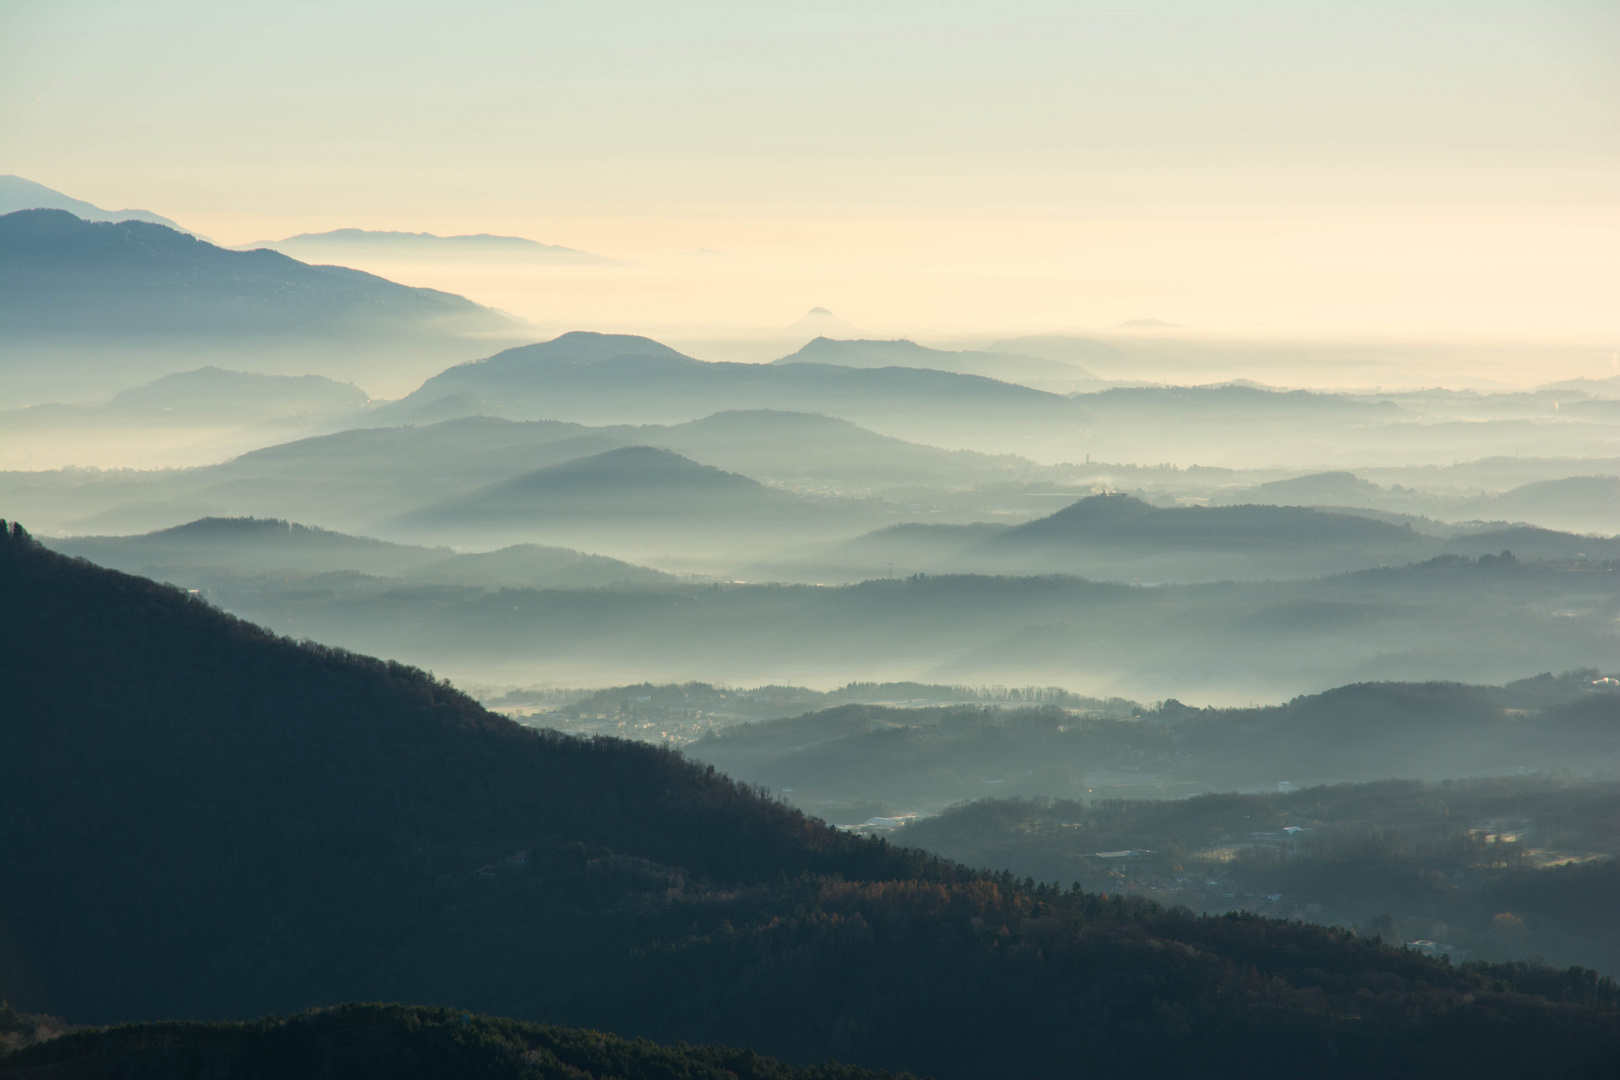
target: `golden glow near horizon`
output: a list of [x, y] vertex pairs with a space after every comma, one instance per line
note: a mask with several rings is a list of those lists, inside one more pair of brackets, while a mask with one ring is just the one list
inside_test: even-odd
[[[553, 329], [584, 327], [715, 338], [767, 334], [820, 304], [867, 333], [936, 339], [1098, 329], [1149, 316], [1213, 335], [1323, 337], [1590, 346], [1582, 365], [1608, 365], [1620, 325], [1620, 5], [1587, 3], [1121, 3], [1091, 12], [1044, 4], [543, 5], [51, 4], [0, 3], [0, 167], [108, 208], [150, 208], [229, 245], [343, 227], [516, 235], [596, 252], [632, 265], [571, 270], [350, 261], [400, 280], [460, 292]], [[1333, 385], [1333, 371], [1297, 381]]]

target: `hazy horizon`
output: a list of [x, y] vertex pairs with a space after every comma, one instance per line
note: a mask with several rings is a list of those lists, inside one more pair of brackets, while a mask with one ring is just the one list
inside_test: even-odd
[[1620, 3], [1579, 0], [1122, 0], [1092, 8], [1044, 0], [531, 3], [514, 0], [0, 0], [0, 1025], [0, 1076], [697, 1077], [772, 1080], [1620, 1076]]
[[[623, 260], [625, 267], [540, 268], [377, 257], [345, 262], [409, 284], [445, 289], [523, 317], [544, 333], [593, 328], [712, 345], [713, 358], [769, 359], [767, 341], [819, 305], [869, 335], [945, 343], [1028, 334], [1113, 332], [1123, 322], [1156, 318], [1204, 340], [1443, 345], [1469, 355], [1434, 363], [1433, 378], [1532, 383], [1539, 364], [1561, 377], [1607, 376], [1620, 341], [1620, 277], [1610, 253], [1620, 238], [1619, 12], [1603, 4], [1432, 4], [1408, 10], [1343, 3], [1125, 3], [1094, 12], [1027, 3], [988, 14], [970, 5], [759, 8], [606, 6], [584, 10], [489, 4], [450, 18], [431, 6], [12, 4], [0, 9], [0, 167], [104, 207], [144, 207], [228, 246], [339, 228], [518, 236]], [[1330, 372], [1303, 372], [1293, 385], [1339, 386]]]

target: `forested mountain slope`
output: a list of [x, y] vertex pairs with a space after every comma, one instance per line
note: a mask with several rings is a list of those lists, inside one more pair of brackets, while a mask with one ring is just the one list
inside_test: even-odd
[[673, 1039], [744, 1045], [797, 1062], [828, 1059], [956, 1077], [1022, 1077], [1092, 1070], [1107, 1076], [1611, 1075], [1620, 1062], [1616, 988], [1581, 971], [1447, 965], [1324, 928], [1240, 918], [1203, 919], [1137, 902], [1022, 884], [843, 835], [665, 750], [608, 740], [587, 742], [521, 729], [418, 671], [272, 636], [171, 589], [47, 552], [11, 526], [0, 540], [0, 645], [8, 703], [0, 719], [0, 991], [23, 1008], [87, 1022], [163, 1017], [247, 1017], [347, 999], [409, 1000]]
[[348, 1080], [576, 1080], [660, 1080], [679, 1076], [691, 1080], [873, 1080], [882, 1075], [836, 1063], [796, 1068], [749, 1051], [718, 1047], [660, 1046], [643, 1040], [629, 1041], [587, 1030], [566, 1029], [441, 1009], [392, 1005], [348, 1005], [248, 1023], [161, 1022], [71, 1033], [0, 1058], [0, 1076], [16, 1079], [50, 1076], [54, 1080], [197, 1080], [226, 1074], [251, 1080], [295, 1080], [336, 1075]]

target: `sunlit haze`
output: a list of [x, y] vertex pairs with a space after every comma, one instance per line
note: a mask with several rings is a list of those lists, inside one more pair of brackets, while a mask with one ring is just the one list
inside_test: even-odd
[[1614, 1080], [1620, 1069], [1620, 0], [1300, 0], [497, 2], [333, 0], [0, 0], [0, 1080], [412, 1080], [705, 1077], [739, 1080], [1346, 1080]]
[[[583, 327], [658, 333], [724, 358], [770, 359], [772, 346], [727, 348], [725, 340], [768, 338], [820, 305], [865, 334], [942, 341], [1034, 333], [1106, 331], [1127, 320], [1156, 319], [1201, 337], [1445, 343], [1465, 348], [1422, 374], [1434, 379], [1606, 375], [1620, 332], [1620, 7], [1604, 3], [1212, 3], [768, 5], [9, 3], [0, 7], [0, 168], [104, 206], [149, 208], [229, 246], [339, 228], [515, 235], [627, 262], [582, 270], [374, 258], [349, 264], [500, 307], [550, 332]], [[1293, 385], [1341, 385], [1338, 372], [1294, 368]], [[1372, 382], [1423, 381], [1405, 362]]]

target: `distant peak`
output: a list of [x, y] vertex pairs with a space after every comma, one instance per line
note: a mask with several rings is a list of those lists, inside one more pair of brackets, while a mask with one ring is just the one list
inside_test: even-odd
[[825, 307], [814, 306], [799, 320], [788, 329], [804, 332], [811, 332], [819, 335], [830, 334], [849, 336], [853, 334], [855, 329], [853, 325], [837, 316]]
[[0, 175], [0, 215], [27, 209], [48, 209], [66, 211], [86, 221], [118, 221], [134, 220], [160, 225], [189, 235], [198, 236], [169, 218], [141, 209], [107, 210], [82, 200], [73, 198], [37, 182], [15, 175]]

